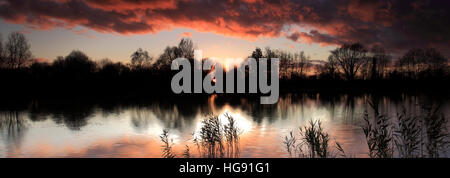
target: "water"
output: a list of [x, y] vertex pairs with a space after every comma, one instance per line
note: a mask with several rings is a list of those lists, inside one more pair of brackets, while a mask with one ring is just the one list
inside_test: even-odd
[[432, 97], [425, 95], [412, 95], [402, 94], [387, 96], [376, 96], [368, 94], [357, 95], [315, 94], [290, 94], [282, 95], [277, 105], [259, 105], [259, 98], [226, 98], [222, 96], [213, 95], [203, 99], [173, 100], [162, 100], [131, 102], [52, 101], [35, 100], [15, 105], [3, 104], [0, 113], [0, 157], [162, 157], [162, 143], [159, 138], [164, 129], [169, 129], [171, 138], [173, 139], [175, 152], [181, 154], [186, 144], [194, 147], [192, 140], [193, 136], [201, 127], [201, 120], [209, 113], [220, 115], [228, 113], [237, 120], [237, 125], [242, 131], [240, 143], [241, 157], [288, 157], [283, 144], [284, 137], [291, 131], [297, 132], [300, 125], [304, 126], [310, 120], [321, 120], [325, 129], [331, 136], [331, 140], [339, 142], [347, 154], [353, 157], [368, 157], [368, 148], [362, 128], [364, 110], [369, 107], [364, 103], [372, 98], [379, 104], [380, 112], [387, 113], [391, 118], [405, 109], [410, 113], [420, 114], [422, 106], [429, 106], [442, 102], [441, 110], [447, 119], [449, 118], [450, 106], [446, 97]]

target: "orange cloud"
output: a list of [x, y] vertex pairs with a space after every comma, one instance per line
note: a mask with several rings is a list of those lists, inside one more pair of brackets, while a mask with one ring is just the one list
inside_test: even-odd
[[[223, 1], [189, 0], [90, 0], [83, 1], [75, 0], [3, 0], [0, 4], [0, 18], [10, 23], [22, 24], [32, 29], [46, 30], [57, 27], [72, 29], [78, 26], [82, 26], [103, 33], [116, 33], [126, 35], [148, 33], [154, 33], [179, 27], [189, 28], [199, 31], [208, 32], [251, 40], [261, 37], [279, 37], [284, 36], [294, 41], [308, 43], [318, 43], [324, 45], [341, 44], [345, 42], [358, 41], [366, 45], [380, 44], [395, 50], [416, 47], [421, 47], [433, 45], [441, 47], [443, 51], [449, 51], [450, 34], [447, 32], [450, 26], [448, 25], [450, 1], [425, 1], [414, 0], [410, 2], [386, 0], [375, 1], [347, 0], [338, 1], [330, 0], [317, 1], [301, 0], [282, 0], [278, 1], [264, 0], [231, 0]], [[294, 25], [310, 31], [289, 33]]]

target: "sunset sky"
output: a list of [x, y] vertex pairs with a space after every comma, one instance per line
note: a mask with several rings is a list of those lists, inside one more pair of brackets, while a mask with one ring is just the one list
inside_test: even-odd
[[387, 0], [370, 2], [355, 0], [283, 0], [279, 1], [261, 0], [227, 0], [219, 1], [197, 0], [83, 0], [0, 0], [0, 31], [4, 41], [10, 32], [19, 31], [25, 34], [31, 43], [33, 56], [53, 60], [57, 56], [66, 55], [73, 49], [82, 50], [94, 59], [108, 58], [118, 61], [128, 61], [131, 53], [140, 47], [149, 51], [156, 58], [167, 45], [176, 45], [182, 36], [192, 38], [197, 48], [204, 51], [204, 57], [235, 58], [248, 56], [255, 47], [281, 49], [293, 52], [303, 50], [314, 59], [325, 60], [333, 48], [342, 43], [359, 41], [367, 46], [378, 44], [386, 48], [388, 52], [396, 56], [412, 48], [435, 47], [448, 57], [450, 49], [450, 18], [449, 14], [450, 0], [421, 0], [413, 1]]

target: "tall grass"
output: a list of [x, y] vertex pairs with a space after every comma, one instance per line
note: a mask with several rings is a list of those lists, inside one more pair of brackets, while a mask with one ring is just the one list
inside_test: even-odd
[[440, 105], [436, 106], [426, 107], [423, 108], [424, 112], [424, 117], [423, 115], [424, 123], [424, 127], [426, 131], [426, 147], [429, 158], [435, 158], [440, 157], [441, 154], [445, 154], [449, 146], [449, 136], [447, 128], [447, 122], [448, 122], [443, 113], [439, 112], [440, 108]]
[[304, 129], [300, 128], [300, 135], [303, 136], [303, 140], [307, 145], [309, 149], [309, 153], [312, 158], [316, 157], [316, 154], [318, 158], [319, 157], [324, 158], [328, 156], [328, 150], [329, 134], [323, 131], [323, 129], [320, 121], [314, 122], [311, 120], [309, 123], [310, 125], [303, 128]]
[[407, 114], [405, 110], [401, 113], [397, 113], [397, 117], [398, 121], [397, 127], [394, 133], [394, 142], [398, 152], [398, 156], [404, 158], [414, 158], [422, 156], [422, 147], [423, 143], [421, 138], [422, 130], [420, 126], [421, 123], [418, 117], [412, 116]]
[[218, 116], [210, 115], [202, 121], [202, 126], [197, 137], [194, 138], [194, 142], [200, 152], [200, 156], [207, 158], [221, 158], [226, 157], [231, 158], [235, 158], [239, 157], [240, 153], [239, 144], [239, 138], [241, 131], [236, 124], [236, 120], [232, 116], [225, 112], [224, 116], [227, 120], [228, 124], [222, 124]]
[[[322, 124], [320, 120], [314, 121], [308, 121], [308, 125], [299, 128], [299, 132], [298, 136], [299, 136], [298, 140], [291, 130], [289, 135], [284, 137], [286, 138], [283, 143], [287, 152], [289, 153], [290, 157], [299, 157], [303, 158], [307, 157], [312, 158], [322, 158], [335, 157], [338, 155], [331, 150], [330, 143], [330, 137], [328, 133], [323, 130]], [[345, 157], [345, 153], [340, 144], [335, 141], [337, 151], [341, 153], [340, 155]]]
[[236, 158], [240, 156], [240, 149], [239, 143], [240, 139], [240, 135], [242, 132], [238, 127], [234, 118], [227, 113], [225, 113], [225, 117], [227, 118], [228, 122], [229, 123], [224, 126], [224, 133], [226, 141], [226, 157], [233, 158], [233, 157]]
[[218, 116], [210, 115], [207, 119], [202, 120], [202, 126], [199, 132], [199, 137], [195, 139], [194, 140], [200, 144], [195, 144], [197, 145], [201, 145], [197, 148], [201, 151], [202, 157], [211, 158], [215, 158], [224, 157], [225, 153], [225, 148], [223, 143], [224, 135], [223, 128], [220, 121]]
[[[367, 102], [373, 112], [365, 110], [363, 116], [364, 123], [362, 129], [366, 139], [369, 151], [368, 155], [372, 158], [391, 158], [395, 157], [408, 158], [415, 158], [428, 157], [433, 158], [445, 156], [449, 146], [449, 136], [447, 128], [447, 119], [443, 113], [439, 111], [439, 106], [422, 107], [422, 112], [417, 115], [411, 114], [404, 110], [393, 117], [389, 117], [387, 113], [381, 113], [378, 108], [377, 104], [373, 102]], [[227, 120], [222, 120], [217, 116], [213, 115], [209, 115], [202, 120], [200, 130], [193, 136], [194, 149], [186, 145], [184, 150], [181, 156], [177, 156], [172, 149], [174, 145], [172, 140], [169, 137], [169, 132], [164, 130], [160, 137], [163, 144], [163, 157], [168, 158], [182, 157], [187, 158], [193, 157], [190, 151], [195, 150], [199, 153], [195, 156], [206, 158], [235, 158], [240, 157], [240, 137], [241, 131], [238, 127], [234, 118], [225, 112], [224, 117]], [[310, 120], [306, 126], [299, 127], [297, 135], [292, 130], [284, 139], [283, 144], [290, 157], [313, 158], [348, 157], [346, 153], [340, 144], [334, 140], [334, 147], [329, 134], [323, 129], [321, 120], [314, 121]]]
[[449, 136], [447, 128], [447, 120], [444, 115], [444, 114], [439, 111], [439, 105], [433, 105], [429, 107], [422, 107], [422, 111], [417, 115], [410, 114], [404, 110], [395, 116], [396, 125], [392, 122], [390, 120], [386, 113], [381, 114], [378, 110], [378, 106], [372, 102], [367, 102], [373, 111], [373, 117], [369, 117], [368, 111], [366, 110], [363, 117], [365, 123], [362, 128], [366, 139], [369, 150], [369, 156], [372, 158], [390, 158], [394, 157], [407, 158], [421, 158], [425, 157], [434, 158], [445, 155], [449, 147]]
[[190, 147], [187, 145], [185, 145], [185, 149], [183, 153], [183, 157], [186, 158], [190, 158], [191, 156], [190, 151]]
[[300, 143], [298, 146], [297, 141], [297, 140], [292, 131], [291, 130], [288, 136], [285, 136], [283, 143], [287, 152], [288, 152], [290, 157], [304, 157], [304, 155], [299, 155], [303, 153]]
[[[227, 120], [227, 123], [225, 124], [220, 120], [218, 116], [213, 115], [209, 115], [201, 121], [202, 126], [197, 134], [193, 134], [194, 136], [193, 141], [196, 147], [197, 152], [199, 157], [206, 158], [238, 158], [240, 155], [240, 145], [239, 143], [241, 131], [237, 126], [236, 121], [232, 116], [225, 112], [224, 116]], [[163, 143], [163, 157], [170, 158], [177, 157], [172, 150], [172, 145], [168, 138], [168, 133], [164, 130], [160, 138]], [[192, 157], [190, 146], [186, 145], [183, 153], [181, 157], [188, 158]]]
[[389, 122], [389, 118], [385, 115], [379, 113], [378, 109], [378, 105], [369, 102], [369, 104], [374, 111], [374, 116], [372, 117], [376, 120], [372, 123], [366, 110], [363, 117], [365, 123], [362, 128], [366, 138], [369, 150], [369, 156], [372, 158], [392, 158], [394, 150], [393, 145], [393, 138], [392, 129]]
[[173, 153], [172, 148], [173, 144], [173, 140], [171, 139], [169, 139], [169, 131], [167, 130], [163, 130], [163, 132], [160, 136], [160, 138], [163, 143], [162, 147], [163, 149], [163, 157], [166, 158], [174, 158], [177, 156]]

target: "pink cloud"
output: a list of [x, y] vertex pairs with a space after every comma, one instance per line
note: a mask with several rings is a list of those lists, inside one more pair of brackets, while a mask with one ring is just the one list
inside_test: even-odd
[[[333, 45], [356, 41], [369, 45], [380, 44], [392, 50], [397, 50], [434, 45], [440, 47], [442, 51], [450, 51], [449, 16], [450, 1], [424, 1], [414, 0], [410, 2], [391, 0], [372, 1], [350, 0], [335, 1], [331, 0], [318, 1], [300, 0], [282, 0], [278, 1], [262, 0], [235, 0], [217, 1], [195, 0], [88, 0], [84, 1], [74, 0], [2, 0], [0, 4], [0, 18], [9, 23], [22, 24], [32, 29], [45, 30], [57, 27], [71, 29], [80, 26], [102, 33], [113, 33], [127, 35], [150, 33], [156, 33], [162, 30], [168, 30], [179, 27], [188, 28], [204, 32], [211, 32], [222, 35], [252, 40], [262, 37], [284, 37], [300, 43], [318, 43], [322, 45]], [[292, 31], [291, 26], [306, 27], [309, 32]]]

